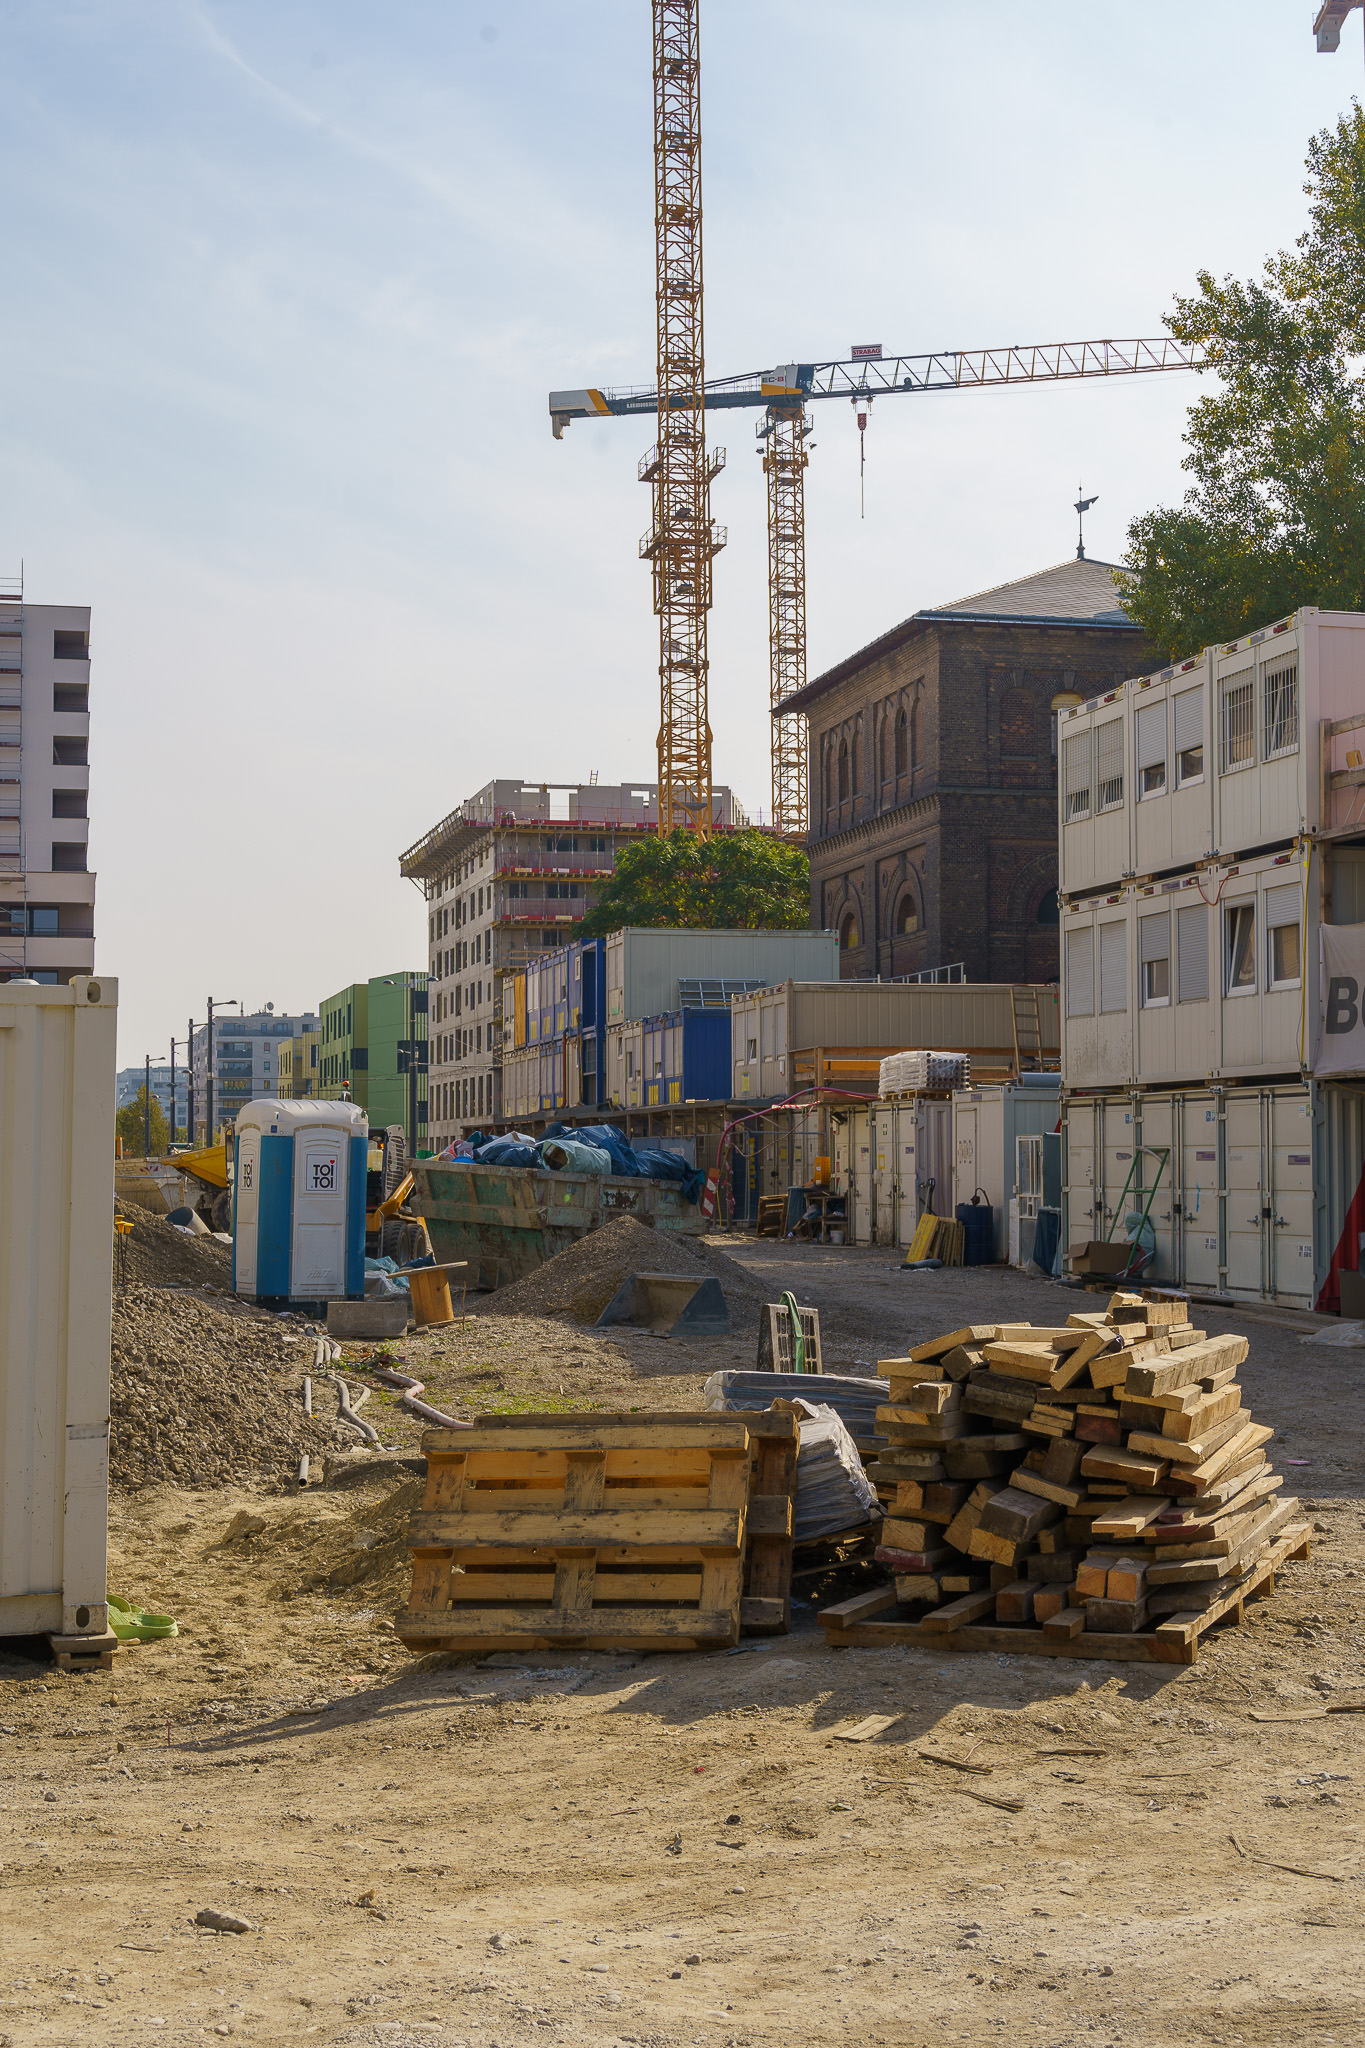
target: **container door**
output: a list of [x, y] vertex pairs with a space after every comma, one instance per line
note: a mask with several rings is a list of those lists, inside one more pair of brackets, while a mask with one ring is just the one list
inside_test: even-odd
[[852, 1182], [853, 1186], [853, 1242], [872, 1243], [871, 1118], [868, 1110], [858, 1110], [850, 1120], [853, 1130]]
[[1183, 1257], [1178, 1283], [1192, 1290], [1216, 1292], [1222, 1289], [1222, 1130], [1220, 1098], [1210, 1092], [1184, 1096], [1181, 1106], [1181, 1155], [1180, 1184]]
[[1314, 1202], [1311, 1104], [1306, 1090], [1296, 1089], [1273, 1093], [1269, 1098], [1271, 1141], [1266, 1153], [1272, 1164], [1270, 1239], [1270, 1286], [1275, 1299], [1310, 1308], [1314, 1295], [1313, 1227]]
[[346, 1233], [350, 1152], [347, 1135], [339, 1129], [305, 1130], [297, 1133], [294, 1144], [294, 1218], [290, 1293], [296, 1299], [324, 1299], [343, 1296], [346, 1290]]
[[871, 1112], [872, 1217], [871, 1222], [872, 1242], [893, 1246], [897, 1241], [897, 1156], [896, 1151], [897, 1113], [893, 1105], [877, 1105]]
[[978, 1143], [981, 1125], [981, 1103], [962, 1097], [955, 1102], [953, 1171], [951, 1190], [943, 1190], [941, 1201], [936, 1204], [940, 1214], [952, 1216], [958, 1203], [968, 1203], [978, 1182]]
[[[1167, 1286], [1175, 1284], [1177, 1269], [1178, 1204], [1173, 1178], [1180, 1168], [1174, 1140], [1175, 1104], [1171, 1096], [1144, 1097], [1141, 1102], [1142, 1186], [1155, 1189], [1149, 1212], [1149, 1221], [1155, 1234], [1155, 1261], [1148, 1274], [1156, 1284]], [[1145, 1207], [1145, 1197], [1134, 1206]], [[1164, 1161], [1158, 1154], [1163, 1150], [1167, 1155]]]
[[233, 1247], [234, 1291], [253, 1298], [257, 1292], [257, 1271], [259, 1236], [258, 1222], [261, 1134], [256, 1128], [246, 1128], [237, 1139], [233, 1221]]
[[922, 1107], [920, 1153], [917, 1163], [920, 1213], [929, 1210], [941, 1217], [950, 1217], [952, 1213], [953, 1137], [953, 1104], [941, 1101], [923, 1101]]
[[1263, 1124], [1267, 1111], [1267, 1094], [1263, 1090], [1231, 1091], [1225, 1098], [1226, 1225], [1226, 1289], [1233, 1294], [1259, 1299], [1267, 1288], [1265, 1247], [1270, 1213], [1268, 1193], [1264, 1186]]
[[1133, 1100], [1129, 1098], [1108, 1099], [1103, 1106], [1103, 1215], [1095, 1236], [1121, 1240], [1126, 1236], [1125, 1216], [1142, 1209], [1142, 1202], [1134, 1192], [1142, 1182], [1138, 1166], [1139, 1135]]
[[906, 1248], [912, 1239], [920, 1214], [917, 1173], [920, 1141], [920, 1106], [912, 1102], [894, 1106], [896, 1145], [897, 1200], [897, 1244]]
[[1063, 1232], [1064, 1248], [1087, 1242], [1096, 1234], [1096, 1203], [1099, 1198], [1096, 1183], [1098, 1104], [1092, 1099], [1081, 1098], [1067, 1101], [1064, 1112], [1064, 1139]]

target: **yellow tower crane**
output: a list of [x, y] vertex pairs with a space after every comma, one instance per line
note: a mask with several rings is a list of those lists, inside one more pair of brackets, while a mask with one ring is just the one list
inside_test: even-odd
[[[1004, 347], [887, 358], [879, 344], [855, 347], [848, 358], [782, 365], [774, 369], [704, 384], [704, 409], [762, 407], [765, 417], [757, 424], [767, 478], [772, 749], [772, 825], [781, 836], [804, 837], [808, 828], [808, 769], [805, 719], [782, 714], [784, 705], [806, 682], [804, 494], [810, 402], [833, 398], [852, 401], [860, 433], [865, 430], [870, 404], [880, 396], [1198, 370], [1204, 360], [1201, 348], [1164, 337]], [[572, 420], [658, 411], [662, 424], [669, 404], [662, 389], [625, 388], [552, 391], [548, 401], [556, 439]], [[660, 734], [660, 779], [663, 783], [663, 738]], [[709, 556], [705, 603], [710, 603]]]

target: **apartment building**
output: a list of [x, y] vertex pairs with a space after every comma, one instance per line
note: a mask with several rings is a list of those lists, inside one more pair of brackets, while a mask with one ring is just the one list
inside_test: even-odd
[[320, 1044], [320, 1031], [311, 1031], [280, 1041], [276, 1054], [278, 1092], [283, 1098], [308, 1098], [317, 1094]]
[[[501, 1073], [503, 1043], [511, 1039], [510, 993], [504, 1022], [504, 995], [516, 970], [575, 937], [601, 883], [612, 871], [620, 847], [657, 827], [657, 786], [645, 783], [556, 785], [504, 779], [490, 782], [451, 813], [400, 857], [400, 872], [420, 886], [427, 906], [429, 958], [429, 1142], [433, 1151], [502, 1114]], [[746, 824], [727, 787], [715, 790], [713, 816], [718, 830]]]
[[280, 1095], [278, 1054], [283, 1045], [319, 1029], [319, 1019], [314, 1013], [294, 1015], [276, 1013], [272, 1004], [263, 1009], [249, 1015], [216, 1014], [213, 1020], [212, 1069], [207, 1026], [199, 1025], [193, 1033], [192, 1060], [196, 1133], [203, 1136], [209, 1111], [208, 1088], [212, 1077], [212, 1130], [230, 1123], [250, 1100]]
[[95, 875], [89, 870], [88, 828], [89, 656], [89, 607], [26, 604], [20, 582], [0, 583], [0, 982], [19, 977], [57, 984], [93, 972]]
[[317, 1094], [326, 1100], [347, 1099], [368, 1110], [368, 1009], [369, 991], [367, 982], [349, 985], [323, 1000], [320, 1006], [320, 1032]]
[[[182, 1063], [178, 1064], [173, 1073], [170, 1065], [153, 1063], [150, 1069], [150, 1087], [153, 1100], [158, 1102], [173, 1133], [183, 1133], [188, 1127], [188, 1076]], [[147, 1070], [144, 1064], [117, 1071], [116, 1080], [116, 1108], [121, 1109], [136, 1101], [146, 1081]], [[172, 1084], [174, 1088], [174, 1116], [172, 1116]]]
[[317, 1093], [327, 1099], [347, 1098], [366, 1110], [372, 1127], [403, 1126], [410, 1153], [427, 1150], [427, 975], [419, 971], [395, 971], [346, 987], [323, 1001], [317, 1053]]

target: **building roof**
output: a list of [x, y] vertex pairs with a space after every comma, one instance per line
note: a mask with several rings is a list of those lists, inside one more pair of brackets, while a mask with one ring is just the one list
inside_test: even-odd
[[808, 707], [818, 696], [911, 637], [916, 630], [932, 624], [982, 624], [1097, 627], [1137, 632], [1141, 631], [1121, 608], [1115, 576], [1122, 566], [1087, 558], [1069, 561], [955, 601], [923, 609], [808, 683], [805, 688], [785, 699], [778, 712]]

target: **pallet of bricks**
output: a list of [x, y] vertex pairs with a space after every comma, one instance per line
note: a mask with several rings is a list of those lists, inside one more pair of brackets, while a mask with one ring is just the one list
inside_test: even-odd
[[741, 1634], [784, 1634], [790, 1625], [793, 1509], [800, 1430], [790, 1408], [763, 1413], [487, 1416], [470, 1429], [429, 1431], [423, 1438], [428, 1478], [407, 1536], [414, 1560], [411, 1599], [395, 1623], [399, 1637], [413, 1652], [577, 1648], [686, 1649], [732, 1646]]
[[1251, 1420], [1236, 1375], [1249, 1350], [1243, 1336], [1208, 1337], [1190, 1326], [1183, 1300], [1120, 1292], [1102, 1312], [1072, 1314], [1063, 1328], [984, 1324], [946, 1334], [878, 1367], [890, 1380], [890, 1404], [877, 1415], [889, 1443], [871, 1472], [886, 1510], [876, 1556], [894, 1582], [824, 1610], [820, 1617], [831, 1645], [913, 1643], [974, 1649], [1191, 1663], [1203, 1633], [1224, 1616], [1240, 1621], [1245, 1600], [1271, 1590], [1280, 1563], [1309, 1555], [1309, 1528], [1268, 1461], [1271, 1428]]

